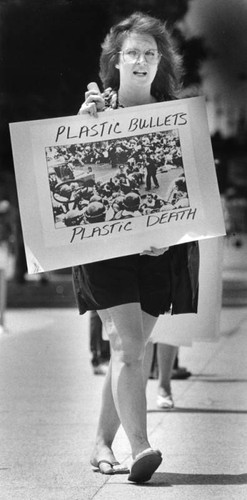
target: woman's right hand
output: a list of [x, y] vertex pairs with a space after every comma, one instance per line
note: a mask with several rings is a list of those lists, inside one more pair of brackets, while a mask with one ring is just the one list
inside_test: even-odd
[[98, 87], [96, 83], [93, 82], [87, 85], [88, 89], [85, 93], [85, 100], [80, 109], [79, 110], [78, 114], [89, 114], [94, 117], [98, 117], [97, 112], [103, 110], [105, 106], [104, 98], [102, 96]]

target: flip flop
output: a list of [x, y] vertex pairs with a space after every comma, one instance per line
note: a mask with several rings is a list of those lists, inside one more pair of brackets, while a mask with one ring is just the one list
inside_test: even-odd
[[97, 462], [90, 463], [93, 467], [95, 472], [99, 472], [102, 474], [112, 475], [117, 474], [125, 474], [129, 473], [129, 468], [121, 465], [118, 461], [113, 461], [111, 462], [105, 459], [103, 459]]
[[141, 483], [149, 481], [155, 471], [159, 466], [162, 461], [162, 453], [158, 450], [154, 450], [149, 448], [136, 456], [136, 457], [132, 464], [130, 471], [130, 475], [128, 476], [128, 480], [134, 482]]

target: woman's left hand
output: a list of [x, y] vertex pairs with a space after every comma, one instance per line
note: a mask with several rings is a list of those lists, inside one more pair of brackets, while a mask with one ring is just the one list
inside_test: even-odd
[[151, 246], [149, 250], [145, 250], [139, 255], [147, 255], [156, 257], [161, 255], [165, 253], [165, 252], [169, 250], [169, 247], [158, 248], [154, 247]]

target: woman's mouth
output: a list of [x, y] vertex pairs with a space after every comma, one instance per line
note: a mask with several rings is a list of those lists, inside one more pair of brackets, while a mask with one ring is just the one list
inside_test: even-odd
[[145, 71], [136, 71], [136, 70], [132, 73], [137, 76], [142, 76], [140, 77], [145, 76], [147, 75], [147, 72]]

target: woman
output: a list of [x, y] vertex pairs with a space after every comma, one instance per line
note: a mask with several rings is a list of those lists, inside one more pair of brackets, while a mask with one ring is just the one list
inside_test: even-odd
[[[192, 279], [188, 245], [180, 245], [169, 249], [151, 247], [142, 253], [79, 266], [73, 269], [75, 289], [80, 313], [90, 310], [97, 310], [109, 337], [111, 348], [111, 360], [103, 391], [102, 404], [95, 445], [91, 459], [91, 464], [105, 474], [112, 474], [118, 471], [122, 472], [112, 450], [112, 444], [116, 433], [121, 423], [127, 435], [131, 448], [133, 460], [128, 478], [130, 481], [141, 482], [148, 481], [162, 461], [161, 451], [152, 449], [147, 434], [145, 384], [143, 370], [143, 363], [145, 348], [158, 316], [173, 308], [174, 313], [195, 311], [197, 299], [196, 278]], [[141, 105], [175, 98], [180, 74], [180, 60], [173, 47], [167, 29], [161, 21], [141, 13], [135, 13], [128, 18], [113, 27], [103, 43], [100, 64], [100, 75], [105, 91], [102, 95], [94, 87], [85, 93], [85, 100], [78, 113], [88, 113], [95, 116], [104, 109]], [[190, 244], [190, 252], [195, 245]]]

